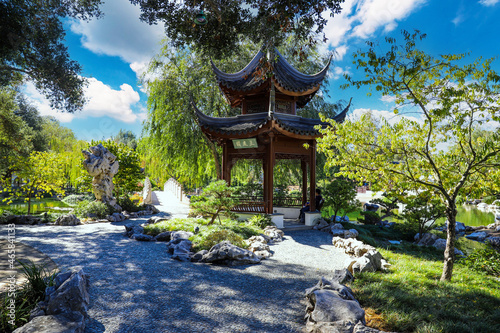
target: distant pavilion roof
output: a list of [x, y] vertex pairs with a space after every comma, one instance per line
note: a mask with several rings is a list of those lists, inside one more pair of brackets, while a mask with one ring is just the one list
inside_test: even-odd
[[[263, 112], [259, 113], [238, 115], [233, 117], [220, 118], [208, 116], [199, 110], [193, 102], [192, 104], [198, 117], [198, 121], [203, 130], [211, 132], [213, 136], [232, 136], [251, 135], [268, 124], [273, 123], [283, 131], [301, 136], [316, 137], [321, 135], [315, 127], [319, 125], [324, 128], [330, 124], [317, 119], [304, 118], [299, 116], [280, 113], [273, 113]], [[332, 119], [338, 123], [343, 122], [350, 108], [350, 102], [345, 109]]]
[[311, 99], [319, 88], [327, 73], [331, 61], [331, 57], [326, 66], [318, 73], [311, 75], [303, 74], [290, 65], [277, 49], [275, 49], [276, 59], [268, 60], [263, 52], [259, 51], [245, 68], [236, 73], [226, 73], [217, 68], [212, 60], [212, 67], [222, 91], [233, 107], [237, 106], [242, 102], [239, 98], [241, 94], [262, 88], [267, 88], [270, 83], [270, 78], [256, 72], [267, 61], [271, 63], [272, 76], [271, 78], [277, 88], [281, 93], [298, 97], [297, 106], [302, 107]]

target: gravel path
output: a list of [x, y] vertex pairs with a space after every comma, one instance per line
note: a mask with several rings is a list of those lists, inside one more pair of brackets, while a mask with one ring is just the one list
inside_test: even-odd
[[[61, 269], [79, 265], [90, 275], [90, 294], [91, 302], [86, 332], [239, 332], [300, 332], [303, 327], [304, 306], [302, 302], [304, 290], [314, 285], [321, 276], [329, 276], [336, 269], [342, 268], [347, 256], [333, 248], [330, 235], [317, 231], [297, 231], [286, 233], [284, 242], [271, 246], [274, 256], [258, 265], [231, 268], [206, 264], [179, 262], [171, 259], [164, 243], [140, 242], [123, 237], [124, 225], [128, 223], [143, 223], [146, 219], [136, 219], [117, 223], [92, 224], [72, 227], [52, 226], [16, 226], [17, 240], [27, 244], [49, 255]], [[162, 193], [158, 193], [159, 208], [176, 216], [186, 216], [187, 206], [176, 202], [174, 198]], [[6, 235], [5, 226], [0, 226], [0, 239]]]

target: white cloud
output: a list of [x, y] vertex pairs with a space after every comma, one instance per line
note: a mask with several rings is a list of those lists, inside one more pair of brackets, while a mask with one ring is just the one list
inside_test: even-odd
[[394, 103], [396, 99], [396, 97], [391, 95], [384, 95], [379, 99], [382, 101], [386, 103]]
[[457, 26], [464, 21], [464, 16], [461, 14], [457, 14], [457, 15], [452, 21], [452, 23], [456, 26]]
[[140, 98], [138, 93], [128, 84], [122, 84], [119, 90], [114, 90], [109, 86], [94, 78], [90, 78], [88, 87], [85, 90], [85, 95], [88, 100], [82, 111], [74, 114], [59, 112], [52, 109], [48, 101], [45, 97], [38, 92], [32, 83], [26, 84], [25, 92], [30, 100], [38, 109], [41, 115], [48, 116], [52, 116], [62, 122], [70, 122], [76, 118], [99, 117], [107, 116], [119, 121], [127, 123], [132, 123], [143, 118], [142, 113], [136, 114], [132, 111], [132, 106], [138, 102]]
[[479, 3], [484, 6], [493, 6], [497, 4], [500, 0], [480, 0]]
[[349, 74], [349, 68], [344, 69], [344, 68], [336, 66], [330, 70], [330, 74], [329, 77], [334, 80], [336, 80], [345, 74]]
[[[378, 29], [382, 29], [386, 33], [396, 29], [399, 21], [404, 19], [425, 4], [428, 0], [346, 0], [342, 7], [342, 13], [329, 19], [328, 23], [324, 30], [325, 34], [328, 39], [328, 46], [334, 48], [344, 43], [351, 38], [360, 38], [365, 39], [372, 36]], [[326, 13], [325, 17], [329, 16], [330, 13]]]
[[146, 65], [138, 65], [147, 62], [160, 50], [160, 42], [165, 35], [163, 24], [153, 25], [151, 26], [139, 20], [140, 12], [140, 7], [132, 5], [129, 1], [117, 0], [110, 0], [105, 2], [101, 8], [105, 15], [102, 19], [94, 19], [89, 22], [81, 21], [73, 21], [71, 24], [71, 30], [75, 33], [81, 35], [81, 41], [83, 46], [93, 52], [99, 54], [104, 54], [110, 56], [118, 56], [126, 62], [131, 64], [131, 68], [139, 74], [137, 70], [144, 69]]
[[342, 45], [340, 46], [339, 46], [334, 49], [333, 58], [335, 60], [342, 60], [343, 58], [346, 54], [348, 50], [348, 48], [346, 45]]
[[406, 118], [419, 123], [423, 122], [422, 120], [415, 117], [405, 115], [401, 114], [394, 114], [394, 112], [385, 110], [376, 110], [364, 108], [355, 109], [351, 114], [347, 115], [351, 119], [359, 119], [361, 115], [366, 113], [370, 113], [377, 118], [385, 118], [389, 124], [393, 125], [399, 122], [402, 118]]

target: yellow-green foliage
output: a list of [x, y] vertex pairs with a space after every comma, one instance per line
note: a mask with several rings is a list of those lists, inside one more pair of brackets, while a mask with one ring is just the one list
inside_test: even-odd
[[64, 181], [61, 176], [62, 170], [59, 161], [60, 156], [58, 154], [46, 152], [33, 152], [26, 158], [20, 158], [13, 162], [12, 166], [20, 180], [19, 187], [13, 187], [9, 179], [4, 180], [3, 190], [11, 194], [4, 200], [8, 203], [12, 203], [13, 199], [23, 197], [28, 204], [28, 214], [30, 214], [30, 206], [32, 198], [40, 199], [45, 193], [58, 194], [65, 194], [63, 189]]
[[209, 250], [215, 245], [224, 241], [229, 241], [234, 245], [239, 247], [246, 248], [247, 245], [242, 237], [234, 232], [235, 231], [224, 229], [219, 230], [213, 230], [201, 238], [199, 242], [195, 244], [195, 251], [205, 250]]

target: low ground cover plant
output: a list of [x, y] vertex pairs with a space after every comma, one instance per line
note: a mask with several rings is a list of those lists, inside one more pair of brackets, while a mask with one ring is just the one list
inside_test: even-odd
[[262, 229], [250, 223], [237, 221], [228, 219], [222, 220], [222, 224], [210, 224], [208, 219], [181, 218], [178, 218], [144, 226], [144, 232], [149, 235], [154, 236], [166, 231], [188, 231], [196, 234], [189, 239], [193, 242], [195, 252], [203, 249], [208, 250], [214, 245], [223, 241], [228, 240], [234, 245], [246, 248], [247, 246], [243, 241], [253, 236], [263, 233]]
[[98, 218], [103, 219], [114, 212], [113, 208], [100, 201], [80, 201], [74, 210], [74, 214], [81, 218]]
[[61, 201], [70, 206], [75, 206], [79, 203], [83, 201], [90, 201], [95, 200], [95, 198], [93, 194], [73, 194], [63, 198]]

